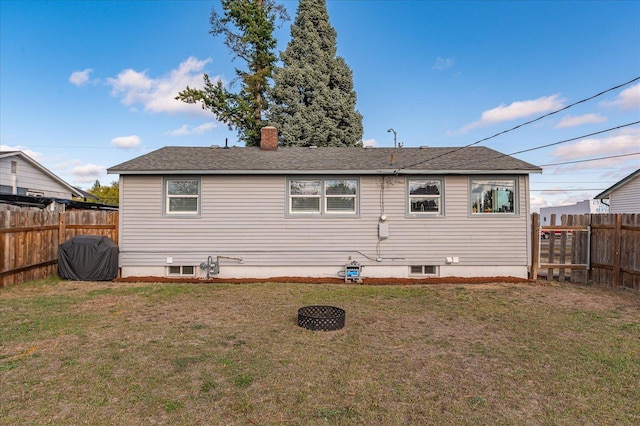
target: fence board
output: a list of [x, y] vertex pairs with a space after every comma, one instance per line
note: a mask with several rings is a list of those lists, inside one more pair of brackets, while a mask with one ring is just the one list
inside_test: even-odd
[[60, 244], [78, 235], [101, 235], [109, 237], [117, 244], [118, 240], [118, 223], [119, 217], [117, 211], [81, 210], [72, 210], [64, 212], [39, 209], [20, 208], [12, 206], [4, 206], [0, 213], [0, 288], [6, 285], [18, 284], [26, 281], [45, 278], [49, 277], [57, 273], [57, 251]]

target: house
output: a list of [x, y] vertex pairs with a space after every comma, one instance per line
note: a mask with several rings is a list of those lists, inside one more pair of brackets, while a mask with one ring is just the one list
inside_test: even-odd
[[640, 213], [640, 168], [596, 196], [595, 199], [604, 200], [608, 199], [608, 203], [610, 207], [610, 213]]
[[279, 147], [275, 127], [262, 128], [261, 146], [249, 148], [191, 147], [165, 147], [110, 168], [107, 173], [120, 174], [120, 264], [122, 276], [153, 276], [242, 278], [297, 277], [343, 277], [349, 264], [360, 268], [361, 277], [385, 277], [510, 276], [526, 278], [530, 264], [530, 229], [529, 174], [542, 172], [540, 168], [485, 147], [451, 148], [403, 148]]
[[70, 199], [81, 194], [78, 190], [21, 151], [0, 151], [0, 194], [10, 194], [20, 196], [47, 197], [51, 198]]

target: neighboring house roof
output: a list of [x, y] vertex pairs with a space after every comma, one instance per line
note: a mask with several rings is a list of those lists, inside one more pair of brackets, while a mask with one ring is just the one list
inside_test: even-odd
[[80, 197], [86, 200], [87, 199], [99, 200], [101, 198], [100, 197], [76, 187], [74, 187], [75, 189], [78, 193], [78, 197]]
[[609, 198], [610, 194], [614, 191], [625, 185], [631, 181], [638, 176], [640, 176], [640, 169], [639, 169], [624, 178], [594, 197], [594, 199], [600, 199], [600, 200]]
[[371, 175], [380, 174], [452, 173], [463, 174], [474, 174], [540, 173], [542, 170], [536, 166], [485, 147], [456, 147], [388, 148], [306, 147], [280, 147], [272, 151], [265, 150], [255, 147], [246, 148], [234, 147], [229, 148], [211, 147], [165, 147], [107, 169], [107, 173], [132, 174], [307, 174], [325, 173]]
[[0, 151], [0, 159], [4, 158], [15, 157], [19, 157], [30, 164], [34, 167], [39, 170], [45, 175], [62, 186], [70, 192], [74, 196], [79, 196], [80, 194], [78, 190], [56, 175], [43, 166], [23, 152], [21, 151]]

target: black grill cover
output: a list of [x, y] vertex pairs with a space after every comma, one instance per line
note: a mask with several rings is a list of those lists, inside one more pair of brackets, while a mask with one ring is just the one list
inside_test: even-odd
[[58, 246], [58, 274], [60, 277], [72, 280], [89, 281], [108, 281], [117, 277], [118, 271], [118, 247], [110, 238], [103, 236], [83, 235], [79, 235]]

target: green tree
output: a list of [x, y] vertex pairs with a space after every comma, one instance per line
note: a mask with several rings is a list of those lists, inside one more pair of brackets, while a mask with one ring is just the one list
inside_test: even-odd
[[286, 9], [272, 0], [221, 0], [223, 15], [218, 14], [213, 8], [210, 18], [211, 29], [209, 33], [215, 36], [224, 36], [225, 43], [235, 56], [246, 62], [247, 71], [236, 68], [236, 75], [240, 82], [239, 93], [233, 93], [220, 81], [213, 83], [207, 74], [204, 75], [205, 86], [203, 90], [188, 87], [175, 98], [188, 103], [201, 103], [203, 108], [212, 111], [218, 120], [237, 130], [239, 139], [249, 146], [258, 146], [260, 141], [260, 129], [264, 126], [263, 113], [267, 107], [265, 96], [277, 57], [274, 52], [277, 41], [273, 35], [276, 23], [289, 19]]
[[96, 196], [99, 199], [95, 200], [88, 199], [87, 202], [96, 202], [103, 203], [109, 205], [119, 205], [119, 186], [118, 181], [114, 181], [108, 186], [104, 186], [100, 184], [99, 180], [96, 180], [91, 188], [87, 192]]
[[278, 129], [280, 142], [284, 145], [355, 146], [360, 144], [363, 135], [362, 116], [356, 109], [356, 94], [354, 89], [352, 71], [342, 57], [337, 56], [337, 33], [330, 23], [325, 0], [300, 0], [295, 21], [291, 28], [291, 39], [286, 48], [279, 56], [284, 66], [275, 68], [273, 74], [274, 86], [269, 92], [270, 104], [268, 115], [269, 124]]

